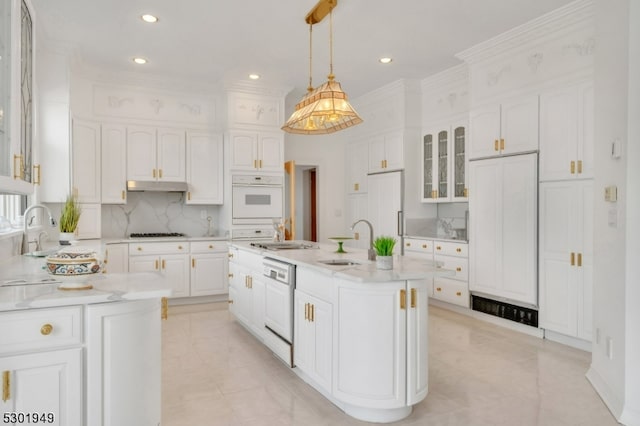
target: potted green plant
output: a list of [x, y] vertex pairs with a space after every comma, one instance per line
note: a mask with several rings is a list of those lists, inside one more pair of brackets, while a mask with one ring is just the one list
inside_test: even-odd
[[396, 243], [396, 239], [392, 237], [388, 236], [380, 236], [375, 239], [373, 243], [373, 247], [376, 252], [376, 265], [377, 269], [386, 270], [393, 269], [393, 250]]
[[69, 195], [66, 200], [64, 206], [63, 206], [59, 223], [60, 235], [59, 240], [61, 245], [69, 245], [71, 240], [72, 240], [77, 227], [81, 212], [81, 209], [75, 197]]

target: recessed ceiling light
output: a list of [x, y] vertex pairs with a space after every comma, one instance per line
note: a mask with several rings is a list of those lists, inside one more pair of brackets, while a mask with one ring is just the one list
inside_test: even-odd
[[379, 59], [379, 62], [383, 64], [388, 64], [392, 62], [392, 58], [388, 57], [383, 57]]
[[140, 57], [136, 57], [132, 59], [136, 64], [140, 64], [140, 65], [148, 63], [146, 62], [148, 61], [144, 58]]
[[154, 23], [158, 21], [158, 19], [156, 16], [149, 14], [145, 14], [141, 16], [141, 18], [142, 20], [148, 23]]
[[252, 73], [248, 75], [249, 78], [253, 80], [257, 80], [260, 79], [260, 75], [255, 73]]

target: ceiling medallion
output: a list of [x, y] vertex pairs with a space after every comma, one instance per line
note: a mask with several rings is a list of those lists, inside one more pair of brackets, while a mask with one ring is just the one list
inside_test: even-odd
[[[294, 112], [281, 129], [289, 133], [314, 135], [332, 133], [358, 124], [363, 121], [349, 103], [347, 95], [342, 89], [340, 83], [336, 81], [333, 72], [332, 10], [337, 4], [337, 0], [320, 0], [307, 15], [305, 20], [309, 25], [310, 54], [309, 59], [309, 81], [308, 92], [301, 101], [296, 104]], [[315, 89], [312, 85], [312, 26], [321, 21], [328, 13], [330, 17], [330, 71], [327, 82]]]

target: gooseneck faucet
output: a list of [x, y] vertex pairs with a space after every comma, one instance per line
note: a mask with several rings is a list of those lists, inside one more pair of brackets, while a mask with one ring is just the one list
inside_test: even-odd
[[47, 212], [49, 218], [49, 222], [52, 227], [56, 227], [56, 223], [49, 208], [43, 205], [39, 204], [34, 204], [26, 208], [24, 215], [24, 220], [23, 235], [21, 253], [22, 254], [29, 252], [28, 229], [28, 216], [31, 211], [37, 208], [41, 208]]
[[350, 229], [353, 230], [358, 223], [363, 222], [367, 224], [369, 228], [370, 233], [370, 237], [368, 253], [368, 259], [370, 260], [374, 260], [376, 259], [376, 255], [375, 251], [373, 247], [373, 226], [368, 220], [362, 219], [355, 221], [351, 226]]

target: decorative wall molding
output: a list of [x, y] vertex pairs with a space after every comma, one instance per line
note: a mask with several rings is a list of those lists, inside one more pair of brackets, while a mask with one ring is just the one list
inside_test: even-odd
[[108, 103], [109, 107], [114, 108], [121, 108], [125, 102], [127, 102], [134, 103], [133, 99], [128, 97], [124, 98], [119, 98], [115, 96], [109, 96], [108, 99]]
[[527, 62], [530, 70], [533, 74], [537, 73], [538, 69], [538, 68], [542, 62], [544, 57], [543, 53], [539, 52], [529, 56]]
[[229, 128], [252, 127], [278, 129], [284, 124], [284, 98], [230, 92], [227, 99], [229, 118]]
[[596, 42], [594, 36], [585, 40], [581, 43], [574, 43], [566, 45], [562, 48], [564, 53], [569, 52], [573, 52], [580, 56], [586, 56], [593, 55], [595, 50], [595, 46]]
[[487, 73], [487, 78], [486, 82], [488, 87], [494, 86], [498, 84], [505, 73], [511, 70], [511, 66], [508, 65], [501, 68], [497, 71], [491, 71]]

